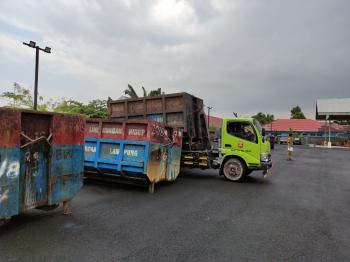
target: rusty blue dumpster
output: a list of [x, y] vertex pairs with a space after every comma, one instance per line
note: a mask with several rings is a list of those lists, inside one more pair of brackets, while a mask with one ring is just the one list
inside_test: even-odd
[[48, 209], [56, 207], [63, 201], [65, 213], [70, 213], [70, 201], [82, 186], [84, 151], [84, 134], [85, 120], [82, 116], [52, 113], [41, 113], [33, 111], [5, 108], [0, 108], [0, 219], [9, 218], [29, 209], [36, 208]]
[[182, 140], [182, 131], [176, 128], [168, 127], [161, 123], [148, 120], [131, 120], [121, 121], [109, 119], [89, 119], [86, 121], [85, 134], [85, 176], [107, 180], [109, 178], [118, 178], [124, 180], [136, 182], [146, 182], [149, 187], [149, 192], [154, 193], [154, 184], [163, 181], [174, 181], [177, 177], [180, 171], [181, 152]]

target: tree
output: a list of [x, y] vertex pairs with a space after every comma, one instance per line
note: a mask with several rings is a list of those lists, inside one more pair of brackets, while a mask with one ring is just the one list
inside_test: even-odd
[[291, 111], [291, 119], [304, 119], [306, 118], [304, 114], [299, 106], [296, 106], [292, 108]]
[[155, 90], [151, 90], [148, 94], [147, 96], [160, 96], [162, 94], [161, 89], [162, 88], [159, 88]]
[[55, 103], [54, 107], [54, 111], [57, 112], [65, 113], [78, 114], [82, 114], [92, 118], [104, 118], [108, 116], [107, 109], [107, 101], [105, 100], [98, 100], [100, 99], [90, 101], [86, 104], [70, 99], [69, 100], [63, 99], [60, 101]]
[[257, 120], [263, 125], [270, 123], [274, 121], [274, 115], [272, 114], [268, 114], [267, 112], [266, 116], [264, 113], [260, 112], [259, 113], [255, 114], [257, 115], [251, 116]]
[[[15, 82], [14, 81], [13, 88], [13, 92], [2, 92], [1, 97], [5, 98], [12, 101], [9, 105], [9, 106], [21, 108], [32, 109], [33, 107], [33, 99], [31, 94], [31, 90], [20, 86], [21, 85]], [[47, 111], [48, 109], [48, 105], [44, 103], [43, 102], [43, 97], [39, 95], [38, 100], [39, 100], [38, 109], [40, 111]]]
[[128, 83], [128, 88], [124, 90], [124, 94], [129, 96], [131, 98], [138, 98], [138, 96], [136, 92], [133, 87], [129, 84]]
[[107, 105], [107, 101], [105, 100], [101, 100], [98, 99], [90, 101], [87, 105], [83, 105], [83, 114], [84, 114], [92, 118], [104, 118], [108, 117]]
[[[143, 93], [143, 97], [156, 96], [160, 96], [162, 94], [161, 89], [161, 88], [156, 89], [149, 92], [142, 86]], [[131, 98], [137, 98], [139, 97], [136, 92], [134, 88], [129, 84], [128, 83], [128, 88], [124, 90], [124, 94], [127, 95]]]

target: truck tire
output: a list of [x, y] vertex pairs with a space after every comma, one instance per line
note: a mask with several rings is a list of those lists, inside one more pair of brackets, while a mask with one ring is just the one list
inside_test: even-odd
[[241, 181], [245, 178], [246, 174], [246, 168], [243, 162], [240, 160], [236, 158], [230, 158], [224, 163], [223, 170], [222, 170], [225, 177], [227, 179], [231, 181]]

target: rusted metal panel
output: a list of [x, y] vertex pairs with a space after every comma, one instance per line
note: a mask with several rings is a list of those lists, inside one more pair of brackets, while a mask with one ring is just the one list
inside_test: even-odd
[[84, 144], [84, 136], [85, 118], [79, 115], [63, 114], [53, 114], [52, 125], [53, 133], [55, 134], [52, 138], [52, 143], [55, 144], [65, 145], [76, 144]]
[[13, 135], [7, 141], [12, 141], [13, 147], [7, 147], [9, 143], [0, 146], [0, 218], [11, 216], [19, 213], [28, 209], [54, 205], [73, 198], [82, 185], [84, 129], [85, 125], [84, 117], [71, 115], [51, 113], [42, 113], [25, 110], [7, 109], [0, 109], [0, 129], [2, 133], [9, 133]]
[[183, 111], [185, 108], [185, 100], [183, 95], [182, 94], [178, 96], [175, 96], [165, 97], [165, 107], [166, 111], [171, 112]]
[[143, 115], [145, 113], [145, 109], [143, 100], [138, 100], [134, 101], [130, 101], [127, 105], [128, 110], [128, 114], [133, 115]]
[[166, 116], [166, 123], [171, 126], [182, 128], [184, 128], [185, 122], [184, 124], [183, 117], [183, 113], [181, 112], [179, 113], [167, 113]]
[[162, 97], [158, 97], [160, 98], [155, 98], [146, 100], [146, 111], [148, 114], [151, 113], [159, 113], [163, 111], [163, 104]]
[[128, 114], [127, 113], [125, 109], [125, 102], [123, 100], [121, 101], [109, 104], [109, 112], [110, 116], [117, 117], [123, 117]]
[[11, 109], [6, 108], [2, 108], [0, 111], [0, 117], [1, 121], [0, 126], [0, 147], [4, 148], [11, 147], [18, 147], [20, 144], [20, 140], [18, 139], [20, 135], [20, 115], [18, 111]]

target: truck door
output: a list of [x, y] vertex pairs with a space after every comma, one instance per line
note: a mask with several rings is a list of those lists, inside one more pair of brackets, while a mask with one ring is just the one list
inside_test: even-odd
[[39, 115], [27, 113], [22, 113], [21, 126], [22, 127], [21, 138], [21, 199], [22, 210], [24, 210], [47, 204], [48, 200], [48, 184], [49, 172], [50, 146], [47, 140], [50, 138], [51, 116], [47, 115]]
[[242, 157], [246, 162], [248, 166], [260, 166], [260, 151], [259, 138], [257, 132], [251, 122], [247, 122], [233, 121], [228, 121], [226, 128], [227, 134], [222, 142], [225, 149], [231, 149], [231, 154], [234, 153]]

